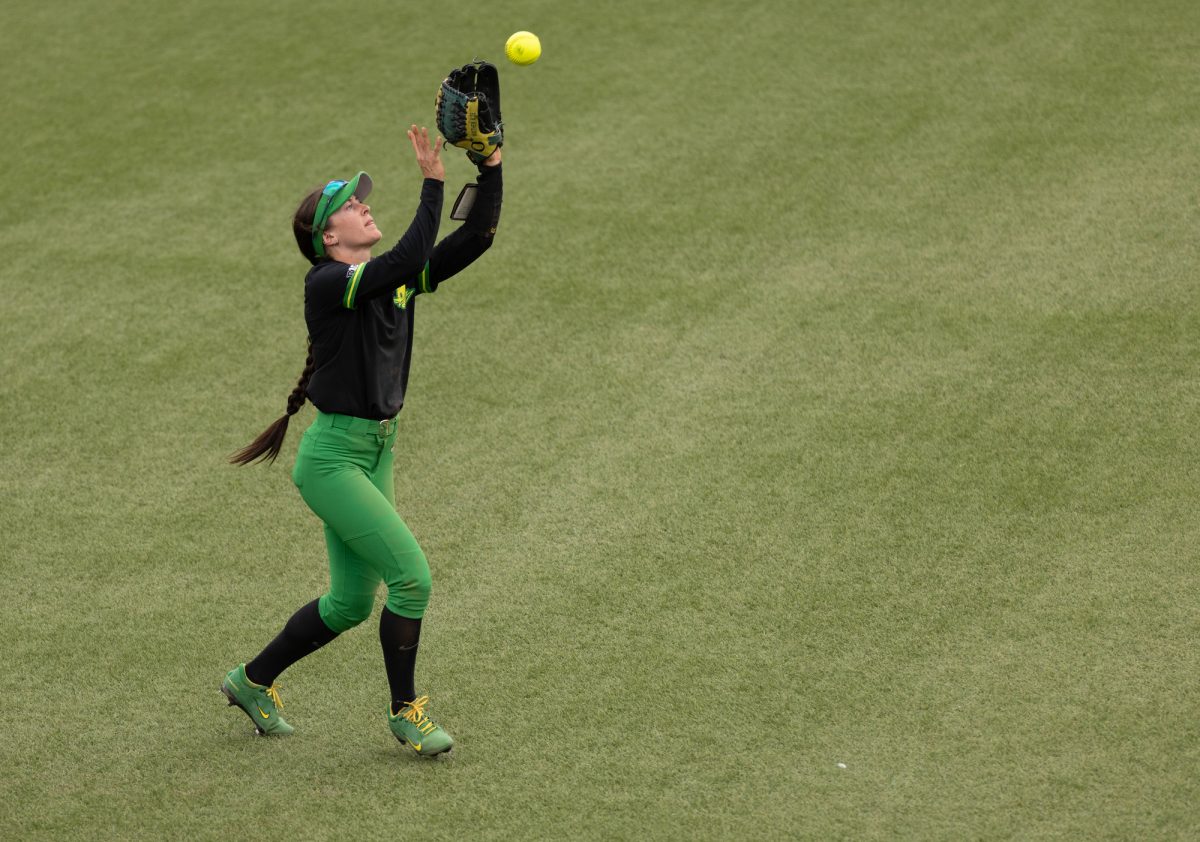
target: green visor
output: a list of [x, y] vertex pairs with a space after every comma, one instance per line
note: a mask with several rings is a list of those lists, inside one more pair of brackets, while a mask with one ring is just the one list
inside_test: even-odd
[[349, 181], [335, 180], [328, 183], [324, 188], [315, 210], [313, 222], [313, 245], [317, 257], [326, 257], [322, 236], [329, 218], [354, 195], [361, 201], [366, 199], [373, 186], [371, 178], [364, 172], [360, 172]]

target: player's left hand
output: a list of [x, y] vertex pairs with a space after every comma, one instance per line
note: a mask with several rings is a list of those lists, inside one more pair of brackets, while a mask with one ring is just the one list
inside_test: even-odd
[[476, 61], [450, 71], [439, 87], [435, 103], [435, 114], [438, 129], [450, 144], [463, 148], [472, 162], [478, 165], [490, 157], [495, 148], [503, 145], [503, 123], [501, 115], [498, 72], [495, 66], [485, 61]]

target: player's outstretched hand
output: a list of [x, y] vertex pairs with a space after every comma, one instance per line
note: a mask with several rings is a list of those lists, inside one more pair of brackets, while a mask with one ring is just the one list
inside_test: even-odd
[[441, 181], [445, 180], [444, 165], [440, 158], [442, 139], [439, 135], [435, 142], [431, 142], [427, 128], [422, 127], [418, 130], [417, 126], [413, 123], [407, 133], [416, 154], [417, 163], [425, 178], [431, 178]]

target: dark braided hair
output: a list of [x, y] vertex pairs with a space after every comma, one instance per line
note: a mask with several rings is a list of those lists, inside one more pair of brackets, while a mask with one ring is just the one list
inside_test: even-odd
[[246, 465], [258, 460], [273, 462], [279, 453], [286, 435], [291, 417], [299, 411], [307, 400], [307, 387], [315, 367], [311, 339], [308, 343], [308, 351], [305, 366], [295, 388], [288, 397], [286, 414], [282, 416], [261, 433], [255, 440], [231, 456], [230, 460], [232, 464]]
[[[230, 460], [233, 464], [246, 465], [258, 460], [273, 462], [279, 453], [286, 435], [291, 416], [297, 413], [307, 400], [307, 388], [309, 380], [315, 368], [310, 337], [305, 366], [296, 387], [289, 396], [287, 403], [287, 412], [259, 435], [254, 441], [231, 456]], [[301, 202], [293, 218], [293, 232], [301, 253], [314, 265], [320, 262], [312, 243], [313, 223], [317, 204], [324, 189], [323, 184], [309, 192]]]

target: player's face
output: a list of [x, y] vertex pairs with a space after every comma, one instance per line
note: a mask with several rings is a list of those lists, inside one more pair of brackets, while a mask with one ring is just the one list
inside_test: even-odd
[[339, 244], [347, 249], [374, 245], [382, 238], [382, 234], [376, 226], [367, 204], [360, 202], [356, 197], [352, 197], [328, 219], [325, 230], [335, 235]]

